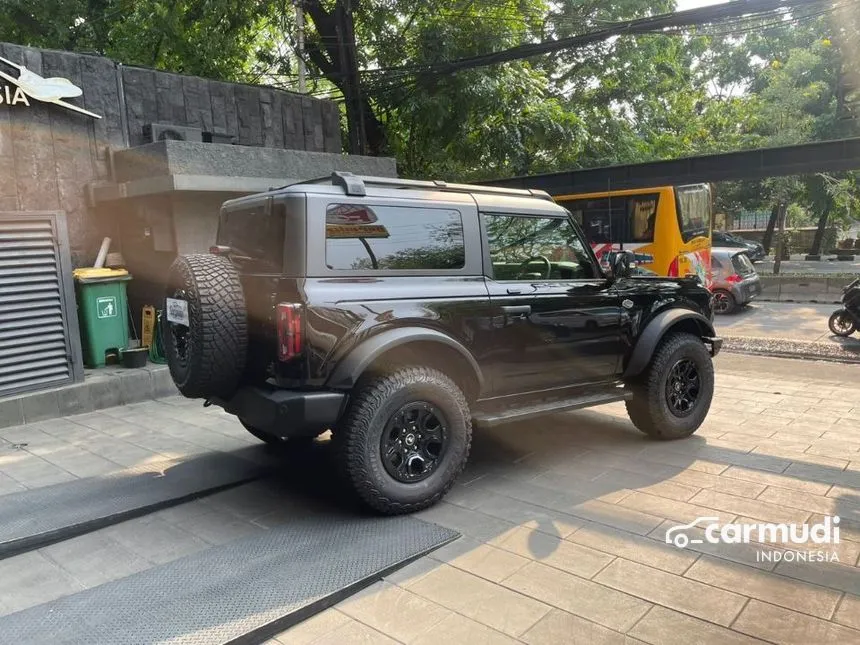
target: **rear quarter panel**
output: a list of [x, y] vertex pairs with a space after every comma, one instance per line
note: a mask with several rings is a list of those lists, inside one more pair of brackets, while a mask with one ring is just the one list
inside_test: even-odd
[[483, 350], [481, 331], [493, 322], [488, 319], [489, 301], [483, 276], [447, 277], [399, 277], [313, 278], [305, 281], [305, 299], [308, 304], [306, 322], [309, 378], [308, 385], [321, 386], [326, 382], [341, 359], [367, 339], [388, 329], [411, 326], [435, 329], [451, 337], [470, 349], [477, 359]]

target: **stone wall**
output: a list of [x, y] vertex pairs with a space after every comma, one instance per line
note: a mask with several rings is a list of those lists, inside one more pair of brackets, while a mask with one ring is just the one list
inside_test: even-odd
[[[0, 55], [42, 76], [66, 78], [83, 90], [83, 96], [68, 101], [104, 117], [97, 120], [56, 105], [30, 100], [30, 106], [0, 104], [0, 211], [62, 210], [66, 213], [71, 241], [73, 262], [77, 266], [93, 261], [102, 232], [87, 202], [85, 186], [94, 180], [109, 179], [109, 148], [120, 149], [145, 143], [143, 125], [155, 123], [192, 127], [232, 137], [238, 145], [341, 153], [338, 107], [333, 103], [273, 89], [218, 82], [204, 79], [123, 66], [105, 58], [55, 51], [40, 50], [0, 42]], [[17, 78], [18, 72], [0, 62], [0, 70]]]
[[123, 67], [122, 74], [131, 146], [149, 143], [143, 136], [143, 126], [150, 123], [182, 125], [229, 136], [239, 145], [327, 152], [341, 152], [340, 116], [336, 104], [281, 91], [253, 86], [226, 83], [139, 68]]

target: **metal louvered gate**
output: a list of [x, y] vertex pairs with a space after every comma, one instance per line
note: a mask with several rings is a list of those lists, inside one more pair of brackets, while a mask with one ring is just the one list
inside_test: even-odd
[[82, 379], [81, 353], [66, 226], [64, 214], [53, 212], [14, 212], [0, 214], [0, 398], [21, 392], [57, 386]]

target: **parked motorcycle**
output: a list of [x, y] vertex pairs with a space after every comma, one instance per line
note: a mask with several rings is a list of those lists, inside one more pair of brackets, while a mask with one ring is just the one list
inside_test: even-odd
[[832, 333], [836, 335], [846, 337], [851, 335], [858, 329], [860, 329], [860, 277], [847, 286], [843, 288], [842, 303], [842, 307], [833, 313], [830, 317], [828, 324]]

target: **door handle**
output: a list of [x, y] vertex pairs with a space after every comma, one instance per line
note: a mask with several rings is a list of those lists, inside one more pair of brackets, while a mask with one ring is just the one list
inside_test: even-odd
[[531, 305], [518, 305], [516, 306], [502, 306], [502, 310], [505, 314], [512, 315], [519, 315], [523, 316], [527, 315], [531, 313]]

